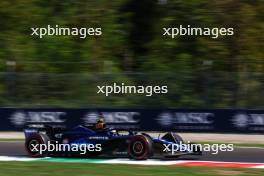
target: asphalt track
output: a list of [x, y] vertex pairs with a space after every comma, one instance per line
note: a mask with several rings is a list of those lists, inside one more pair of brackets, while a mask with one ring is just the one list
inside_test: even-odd
[[[264, 162], [264, 148], [259, 148], [247, 147], [249, 148], [242, 147], [244, 148], [240, 147], [239, 148], [235, 148], [234, 151], [230, 152], [220, 152], [217, 154], [213, 154], [206, 152], [204, 152], [202, 156], [183, 156], [178, 159], [182, 160], [186, 160], [203, 161], [215, 161], [236, 162], [240, 162], [259, 163]], [[22, 141], [1, 141], [0, 144], [0, 156], [17, 156], [21, 157], [23, 156], [27, 156], [27, 155], [24, 149], [24, 142]]]

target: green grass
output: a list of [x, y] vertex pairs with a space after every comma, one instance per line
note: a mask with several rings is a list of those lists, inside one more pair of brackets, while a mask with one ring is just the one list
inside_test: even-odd
[[243, 144], [234, 144], [235, 147], [259, 147], [264, 148], [264, 144], [245, 144], [241, 143]]
[[191, 167], [169, 166], [147, 166], [125, 165], [97, 164], [90, 164], [68, 163], [60, 163], [38, 162], [0, 162], [0, 176], [58, 176], [147, 176], [155, 175], [160, 176], [216, 176], [220, 175], [245, 176], [264, 176], [264, 169], [246, 169], [226, 168], [216, 167], [218, 168], [206, 167]]

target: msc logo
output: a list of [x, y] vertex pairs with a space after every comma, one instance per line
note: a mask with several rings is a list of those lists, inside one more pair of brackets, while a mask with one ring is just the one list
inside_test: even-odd
[[213, 113], [189, 112], [191, 113], [179, 112], [172, 112], [174, 113], [168, 112], [163, 112], [165, 113], [161, 113], [156, 120], [157, 120], [159, 124], [166, 127], [170, 126], [174, 124], [211, 124], [214, 122], [212, 118], [214, 117], [214, 115]]
[[26, 112], [22, 111], [19, 111], [12, 113], [9, 119], [10, 119], [11, 123], [18, 127], [25, 125], [25, 123], [32, 122], [30, 123], [39, 122], [57, 122], [55, 123], [61, 122], [65, 122], [65, 119], [61, 119], [61, 115], [62, 116], [67, 114], [64, 112], [32, 112], [30, 111]]
[[168, 126], [172, 125], [173, 121], [173, 117], [172, 113], [164, 112], [166, 113], [161, 113], [156, 120], [158, 121], [158, 123], [165, 127], [170, 127]]
[[248, 115], [246, 114], [236, 114], [232, 119], [232, 121], [233, 125], [237, 127], [238, 128], [246, 128], [248, 125]]
[[[141, 120], [137, 119], [136, 120], [136, 116], [138, 116], [141, 114], [138, 112], [102, 112], [102, 114], [104, 118], [107, 123], [137, 123]], [[98, 120], [99, 114], [98, 112], [88, 112], [83, 119], [85, 123], [94, 123]]]
[[264, 126], [264, 114], [252, 114], [238, 113], [240, 114], [235, 114], [232, 118], [231, 120], [233, 125], [238, 128], [242, 129], [246, 128], [250, 126]]

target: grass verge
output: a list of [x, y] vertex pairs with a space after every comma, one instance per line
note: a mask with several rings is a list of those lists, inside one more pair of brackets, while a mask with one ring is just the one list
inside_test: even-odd
[[167, 176], [175, 175], [176, 176], [219, 176], [223, 175], [242, 176], [264, 176], [264, 170], [260, 169], [245, 169], [213, 167], [192, 167], [170, 166], [151, 166], [123, 165], [101, 164], [90, 164], [68, 163], [59, 163], [37, 162], [0, 162], [0, 176], [33, 176], [37, 175], [46, 176], [74, 176], [72, 175], [81, 176], [85, 176], [89, 175], [96, 176], [142, 176], [150, 175]]

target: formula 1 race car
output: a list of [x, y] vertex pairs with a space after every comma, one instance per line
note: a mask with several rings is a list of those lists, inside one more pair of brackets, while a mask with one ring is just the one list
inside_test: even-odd
[[[184, 140], [178, 135], [176, 133], [170, 132], [161, 137], [152, 137], [145, 133], [140, 133], [135, 131], [129, 130], [111, 129], [107, 128], [98, 130], [91, 126], [87, 126], [79, 125], [70, 130], [60, 127], [56, 127], [49, 125], [33, 125], [24, 130], [25, 136], [25, 146], [26, 150], [31, 157], [60, 156], [66, 157], [67, 156], [75, 156], [81, 154], [77, 147], [81, 147], [84, 144], [91, 148], [82, 156], [89, 157], [128, 157], [132, 159], [141, 160], [158, 157], [177, 157], [183, 155], [201, 155], [201, 151], [199, 148], [193, 149], [180, 147]], [[60, 145], [66, 145], [71, 146], [75, 145], [75, 150], [66, 150], [65, 146], [61, 147]], [[44, 151], [40, 151], [40, 145], [47, 145], [42, 149], [47, 149]], [[54, 149], [47, 151], [48, 147]], [[55, 149], [65, 149], [63, 150], [54, 150]], [[52, 145], [52, 147], [47, 146]]]

